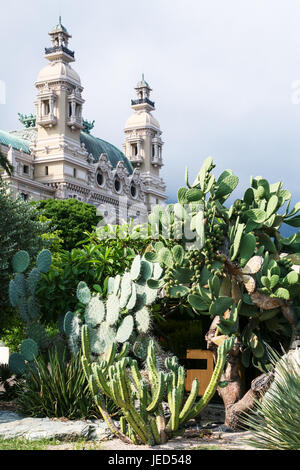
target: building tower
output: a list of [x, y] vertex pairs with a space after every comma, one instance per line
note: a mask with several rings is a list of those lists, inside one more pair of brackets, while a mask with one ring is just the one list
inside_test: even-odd
[[157, 204], [164, 205], [167, 198], [165, 193], [166, 189], [166, 185], [160, 176], [160, 170], [163, 165], [162, 154], [162, 150], [163, 142], [161, 138], [162, 131], [158, 122], [151, 112], [155, 110], [155, 103], [150, 100], [150, 94], [152, 90], [149, 85], [145, 80], [143, 74], [142, 79], [135, 88], [136, 92], [136, 99], [131, 101], [131, 107], [135, 113], [127, 120], [124, 131], [125, 133], [125, 141], [123, 146], [125, 155], [130, 161], [134, 168], [138, 168], [141, 173], [141, 177], [145, 185], [147, 210], [150, 212], [152, 207]]
[[62, 198], [71, 197], [66, 194], [66, 186], [74, 185], [74, 197], [76, 197], [76, 184], [83, 186], [88, 183], [88, 170], [87, 153], [80, 141], [80, 134], [82, 127], [82, 108], [84, 101], [82, 97], [83, 88], [79, 76], [69, 64], [75, 61], [74, 52], [69, 49], [69, 40], [71, 36], [61, 22], [61, 16], [58, 24], [49, 34], [51, 41], [51, 47], [45, 49], [45, 57], [50, 63], [40, 71], [35, 85], [37, 89], [36, 110], [36, 116], [37, 138], [32, 148], [35, 159], [35, 180], [58, 189], [55, 197]]

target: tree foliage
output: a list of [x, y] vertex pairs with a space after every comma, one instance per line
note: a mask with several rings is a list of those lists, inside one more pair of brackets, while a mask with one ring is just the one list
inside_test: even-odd
[[74, 199], [62, 200], [50, 199], [48, 200], [44, 200], [34, 203], [42, 215], [51, 221], [50, 226], [53, 230], [58, 230], [63, 241], [63, 249], [68, 250], [72, 250], [83, 238], [84, 231], [92, 231], [93, 226], [96, 226], [101, 219], [101, 216], [97, 216], [96, 212], [96, 208], [92, 205]]
[[1, 215], [0, 234], [0, 302], [2, 306], [8, 304], [8, 288], [9, 278], [13, 271], [11, 261], [14, 254], [19, 250], [26, 249], [31, 256], [35, 256], [42, 247], [42, 241], [41, 234], [47, 231], [48, 224], [38, 221], [38, 212], [36, 208], [18, 198], [15, 201], [9, 192], [9, 186], [1, 181], [0, 186], [0, 211]]

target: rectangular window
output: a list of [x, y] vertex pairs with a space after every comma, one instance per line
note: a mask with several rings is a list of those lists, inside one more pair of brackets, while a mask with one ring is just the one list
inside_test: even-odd
[[76, 173], [77, 175], [76, 169], [75, 167], [73, 170], [73, 177], [76, 178]]
[[50, 107], [49, 100], [45, 100], [44, 103], [44, 115], [47, 116], [49, 115], [50, 111]]
[[48, 176], [49, 174], [49, 169], [47, 165], [45, 168], [45, 175]]
[[29, 174], [29, 166], [28, 165], [24, 165], [23, 168], [23, 173], [25, 174]]

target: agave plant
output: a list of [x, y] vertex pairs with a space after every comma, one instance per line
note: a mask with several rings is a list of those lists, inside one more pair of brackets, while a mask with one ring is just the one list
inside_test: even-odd
[[247, 413], [243, 419], [244, 424], [252, 431], [253, 435], [247, 442], [252, 446], [261, 449], [276, 450], [300, 450], [300, 444], [300, 349], [292, 350], [278, 360], [274, 353], [272, 361], [275, 367], [274, 372], [274, 380], [272, 384], [261, 400], [256, 402], [255, 411], [251, 414]]

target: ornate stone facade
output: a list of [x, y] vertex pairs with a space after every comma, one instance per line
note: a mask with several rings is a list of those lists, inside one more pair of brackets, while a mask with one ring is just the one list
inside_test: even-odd
[[83, 90], [79, 76], [70, 64], [75, 61], [74, 52], [69, 49], [69, 40], [71, 36], [60, 22], [49, 34], [51, 39], [51, 47], [45, 49], [45, 57], [50, 63], [40, 71], [35, 85], [37, 90], [36, 109], [36, 116], [18, 115], [24, 126], [23, 130], [7, 133], [0, 130], [0, 147], [14, 168], [13, 176], [3, 175], [10, 181], [12, 190], [15, 195], [20, 194], [24, 199], [73, 198], [93, 204], [111, 216], [109, 207], [116, 208], [117, 220], [121, 219], [121, 213], [127, 212], [126, 218], [133, 218], [140, 222], [145, 221], [152, 204], [161, 204], [165, 202], [165, 185], [159, 175], [159, 170], [162, 165], [162, 148], [161, 131], [158, 123], [151, 113], [155, 109], [154, 104], [149, 98], [151, 90], [144, 78], [136, 87], [137, 100], [131, 102], [135, 113], [126, 123], [125, 134], [124, 154], [111, 144], [95, 137], [91, 133], [94, 123], [83, 120], [82, 115], [84, 100], [82, 96]]

